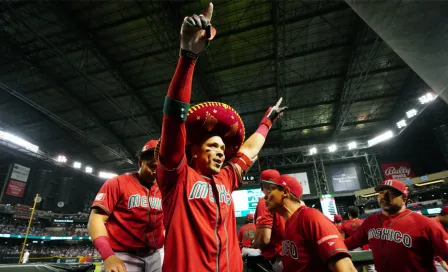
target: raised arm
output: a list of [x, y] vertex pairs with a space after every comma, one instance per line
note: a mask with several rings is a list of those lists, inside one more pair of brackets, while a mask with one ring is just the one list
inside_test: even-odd
[[169, 87], [168, 93], [164, 103], [162, 133], [159, 155], [159, 160], [162, 167], [169, 171], [177, 168], [185, 157], [186, 135], [185, 123], [190, 105], [191, 91], [193, 75], [196, 62], [198, 56], [205, 48], [208, 42], [216, 33], [210, 24], [213, 11], [213, 5], [211, 2], [205, 15], [186, 17], [183, 22], [181, 30], [181, 43], [180, 56], [174, 76]]
[[287, 107], [280, 107], [281, 101], [282, 103], [282, 98], [280, 98], [276, 105], [268, 109], [265, 115], [260, 123], [258, 128], [244, 143], [239, 150], [237, 154], [231, 161], [236, 166], [238, 171], [240, 175], [248, 171], [248, 169], [257, 156], [264, 144], [268, 133], [275, 121], [276, 121], [283, 115], [283, 111], [287, 109]]
[[255, 159], [263, 146], [265, 142], [268, 133], [274, 123], [282, 116], [283, 112], [288, 107], [280, 107], [281, 101], [282, 103], [282, 98], [280, 98], [276, 105], [269, 108], [259, 125], [259, 126], [255, 133], [250, 136], [241, 147], [239, 151], [244, 154], [251, 159]]

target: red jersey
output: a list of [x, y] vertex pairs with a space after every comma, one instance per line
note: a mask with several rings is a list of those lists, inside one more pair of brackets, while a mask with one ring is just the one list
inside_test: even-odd
[[271, 237], [270, 242], [265, 248], [261, 249], [261, 251], [265, 259], [271, 259], [277, 256], [281, 256], [282, 248], [282, 241], [285, 231], [285, 222], [283, 218], [278, 214], [274, 214], [270, 213], [266, 205], [265, 199], [262, 197], [259, 201], [257, 205], [255, 214], [256, 226], [258, 228], [271, 228]]
[[252, 242], [255, 236], [256, 225], [253, 223], [249, 223], [244, 225], [240, 228], [238, 235], [238, 239], [240, 242], [240, 248], [246, 247], [247, 248], [253, 248]]
[[106, 223], [106, 227], [111, 247], [115, 251], [129, 251], [142, 248], [152, 248], [157, 249], [163, 247], [164, 241], [164, 235], [162, 203], [161, 193], [156, 183], [149, 189], [143, 186], [139, 181], [137, 173], [132, 173], [118, 176], [108, 180], [102, 186], [94, 200], [91, 208], [95, 207], [104, 211], [109, 217]]
[[[436, 218], [438, 217], [435, 217], [431, 219], [434, 220], [437, 224], [441, 224], [439, 225], [448, 232], [447, 228], [443, 225], [441, 221]], [[438, 256], [437, 257], [436, 255], [435, 260], [440, 263], [441, 262], [444, 260]]]
[[432, 220], [422, 215], [407, 209], [406, 210], [390, 217], [380, 213], [369, 216], [353, 235], [349, 238], [345, 240], [347, 247], [351, 249], [361, 246], [368, 242], [371, 246], [376, 271], [380, 272], [393, 271], [407, 272], [416, 271], [435, 272], [434, 256], [441, 256], [443, 260], [448, 260], [448, 235], [442, 227]]
[[337, 254], [343, 254], [350, 258], [350, 256], [342, 238], [333, 223], [324, 215], [316, 209], [302, 206], [286, 221], [285, 235], [282, 244], [282, 253], [283, 271], [294, 272], [294, 271], [313, 272], [317, 271], [322, 272], [330, 271], [327, 264], [330, 258]]
[[342, 230], [345, 235], [345, 238], [347, 238], [353, 235], [361, 225], [363, 222], [364, 221], [358, 218], [354, 218], [356, 219], [351, 219], [347, 220], [342, 223]]
[[160, 162], [157, 171], [158, 182], [162, 192], [164, 211], [164, 221], [166, 228], [165, 256], [162, 271], [222, 271], [241, 272], [243, 267], [236, 229], [236, 222], [234, 206], [231, 193], [242, 184], [241, 176], [235, 166], [231, 163], [221, 169], [220, 173], [210, 179], [199, 174], [185, 163], [185, 157], [180, 166], [172, 171], [165, 170]]
[[342, 229], [342, 223], [336, 223], [334, 224], [338, 231], [341, 235], [341, 237], [344, 233]]

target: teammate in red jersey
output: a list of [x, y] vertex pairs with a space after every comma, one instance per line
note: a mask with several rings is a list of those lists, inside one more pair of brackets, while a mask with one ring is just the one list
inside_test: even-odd
[[[448, 233], [448, 206], [446, 206], [442, 208], [440, 213], [435, 217], [433, 219], [437, 222], [435, 223], [440, 224]], [[437, 257], [435, 258], [436, 264], [436, 268], [438, 272], [441, 272], [448, 271], [448, 267], [447, 263], [440, 258], [441, 257]]]
[[246, 215], [246, 224], [241, 227], [238, 234], [238, 239], [240, 243], [240, 247], [242, 251], [242, 255], [245, 256], [257, 256], [261, 254], [260, 250], [259, 249], [255, 249], [252, 242], [255, 236], [255, 233], [256, 227], [254, 223], [254, 214], [250, 214]]
[[[261, 198], [258, 203], [255, 214], [256, 222], [256, 232], [254, 242], [256, 248], [260, 248], [264, 258], [264, 263], [259, 265], [272, 269], [274, 267], [281, 267], [281, 247], [282, 239], [284, 235], [285, 223], [284, 219], [278, 214], [274, 214], [268, 211], [264, 198]], [[271, 181], [280, 176], [280, 173], [276, 170], [269, 169], [262, 171], [260, 178], [260, 183], [264, 196], [270, 192], [263, 181]]]
[[363, 223], [354, 234], [344, 241], [349, 249], [357, 248], [368, 242], [372, 250], [376, 271], [380, 272], [393, 271], [422, 271], [429, 272], [436, 271], [433, 260], [435, 256], [440, 256], [445, 262], [448, 258], [448, 236], [444, 229], [434, 221], [418, 213], [405, 208], [408, 195], [408, 191], [403, 182], [396, 180], [385, 180], [374, 188], [379, 193], [378, 202], [383, 212], [368, 216]]
[[165, 101], [160, 147], [156, 151], [159, 161], [157, 168], [157, 181], [162, 193], [166, 231], [165, 258], [162, 271], [222, 271], [241, 272], [243, 268], [236, 230], [235, 211], [231, 193], [242, 184], [242, 174], [246, 172], [261, 149], [272, 125], [284, 109], [279, 106], [281, 99], [275, 107], [270, 108], [254, 134], [243, 144], [245, 132], [243, 123], [237, 112], [227, 105], [216, 102], [206, 102], [190, 108], [191, 87], [196, 60], [216, 33], [210, 24], [214, 6], [210, 3], [205, 15], [185, 17], [181, 29], [181, 43], [180, 58]]
[[88, 232], [104, 262], [104, 268], [105, 272], [140, 271], [161, 271], [164, 253], [163, 249], [164, 235], [162, 203], [160, 190], [155, 182], [155, 172], [157, 163], [154, 159], [154, 150], [157, 144], [157, 140], [151, 140], [143, 147], [138, 156], [139, 171], [135, 173], [122, 175], [107, 180], [99, 191], [91, 207], [91, 212], [88, 225]]
[[335, 214], [334, 217], [334, 224], [341, 235], [343, 237], [344, 237], [344, 233], [342, 229], [342, 222], [343, 220], [341, 215], [337, 214]]
[[359, 219], [359, 209], [353, 206], [350, 206], [347, 210], [348, 218], [350, 218], [342, 223], [342, 228], [345, 238], [347, 238], [353, 235], [357, 230], [363, 222], [363, 220]]
[[273, 181], [263, 181], [269, 185], [269, 193], [266, 197], [266, 205], [270, 211], [282, 215], [286, 220], [285, 234], [282, 244], [282, 251], [283, 271], [293, 272], [294, 271], [313, 272], [317, 271], [322, 272], [328, 271], [347, 272], [353, 272], [357, 271], [351, 262], [350, 255], [338, 231], [332, 222], [318, 210], [301, 205], [300, 201], [303, 191], [301, 184], [294, 177], [286, 175], [282, 175]]

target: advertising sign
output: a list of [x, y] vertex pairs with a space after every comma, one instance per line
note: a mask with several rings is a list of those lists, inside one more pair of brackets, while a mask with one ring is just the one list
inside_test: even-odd
[[338, 213], [335, 201], [334, 196], [330, 194], [326, 194], [328, 195], [321, 195], [320, 198], [322, 213], [328, 217], [331, 221], [334, 221], [334, 215]]
[[330, 178], [332, 182], [333, 188], [335, 192], [359, 190], [360, 189], [360, 185], [356, 168], [355, 164], [346, 164], [342, 165], [335, 165], [330, 167], [330, 172], [331, 176]]
[[245, 190], [238, 190], [233, 192], [232, 195], [233, 203], [234, 201], [235, 215], [237, 217], [244, 217], [248, 214], [250, 213], [255, 214], [255, 212], [259, 199], [264, 196], [262, 191], [260, 190], [262, 189], [249, 189]]
[[381, 168], [385, 179], [396, 179], [404, 181], [415, 176], [409, 163], [407, 162], [395, 162], [391, 163], [385, 163], [381, 164]]
[[28, 176], [29, 178], [30, 168], [25, 167], [18, 164], [14, 164], [10, 178], [17, 181], [27, 182]]
[[301, 172], [303, 173], [299, 173], [289, 174], [289, 175], [294, 177], [295, 178], [301, 183], [303, 190], [303, 195], [305, 195], [310, 194], [310, 190], [309, 183], [308, 179], [307, 174], [306, 172]]
[[6, 192], [7, 195], [9, 195], [17, 197], [23, 197], [25, 191], [26, 183], [13, 180], [10, 180], [7, 187]]

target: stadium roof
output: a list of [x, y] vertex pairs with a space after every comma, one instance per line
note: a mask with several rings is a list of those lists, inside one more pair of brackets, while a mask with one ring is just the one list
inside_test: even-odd
[[[128, 161], [149, 138], [157, 139], [160, 135], [163, 101], [176, 64], [179, 45], [178, 35], [183, 16], [204, 11], [208, 1], [148, 1], [33, 1], [29, 2], [0, 2], [0, 51], [3, 57], [0, 61], [0, 120], [19, 135], [49, 151], [118, 171], [130, 167]], [[392, 122], [403, 101], [417, 97], [419, 91], [406, 83], [417, 76], [343, 1], [253, 1], [217, 1], [212, 21], [219, 32], [208, 50], [201, 56], [196, 68], [194, 80], [193, 103], [217, 100], [233, 106], [241, 115], [248, 133], [254, 132], [266, 109], [282, 96], [289, 108], [281, 122], [273, 128], [268, 138], [264, 152], [286, 152], [298, 147], [335, 142], [344, 143], [354, 139], [367, 139], [379, 133]]]

